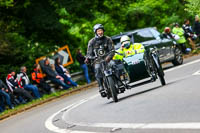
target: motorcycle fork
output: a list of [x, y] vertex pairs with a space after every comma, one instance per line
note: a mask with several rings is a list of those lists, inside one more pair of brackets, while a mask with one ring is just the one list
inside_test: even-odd
[[[115, 74], [112, 76], [116, 77], [114, 78], [118, 80], [116, 81], [118, 81], [122, 84], [125, 89], [129, 89], [129, 88], [128, 84], [124, 84], [121, 80], [122, 79], [118, 78]], [[119, 87], [118, 88], [119, 90]]]

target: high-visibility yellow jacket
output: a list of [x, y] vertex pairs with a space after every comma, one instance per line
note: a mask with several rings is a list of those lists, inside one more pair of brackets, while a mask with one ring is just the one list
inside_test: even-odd
[[121, 54], [123, 55], [120, 55], [116, 53], [115, 54], [113, 58], [115, 60], [121, 60], [125, 57], [126, 57], [140, 53], [144, 53], [145, 50], [143, 45], [140, 43], [133, 43], [135, 44], [131, 44], [129, 48], [121, 48], [116, 51]]
[[177, 40], [177, 43], [181, 44], [186, 42], [186, 40], [184, 36], [184, 30], [180, 27], [174, 27], [172, 30], [172, 32], [180, 37], [180, 38], [181, 39]]

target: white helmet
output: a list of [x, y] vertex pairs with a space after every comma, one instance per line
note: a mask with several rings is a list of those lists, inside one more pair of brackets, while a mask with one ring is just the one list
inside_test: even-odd
[[[130, 45], [130, 37], [126, 35], [123, 35], [120, 40], [121, 45], [125, 47], [129, 47]], [[123, 44], [128, 44], [126, 46]]]

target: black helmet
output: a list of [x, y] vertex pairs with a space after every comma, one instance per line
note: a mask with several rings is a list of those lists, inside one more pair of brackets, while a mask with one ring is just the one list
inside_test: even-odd
[[96, 24], [95, 26], [94, 24], [93, 30], [96, 35], [96, 31], [99, 29], [103, 29], [101, 30], [105, 31], [104, 28], [105, 27], [101, 24]]

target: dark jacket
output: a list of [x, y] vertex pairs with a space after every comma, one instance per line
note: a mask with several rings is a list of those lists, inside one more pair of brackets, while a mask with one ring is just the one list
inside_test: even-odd
[[5, 89], [9, 89], [7, 87], [1, 79], [0, 82], [0, 89], [4, 88]]
[[[106, 52], [105, 53], [111, 52], [109, 51], [114, 50], [114, 47], [113, 42], [111, 38], [106, 36], [104, 36], [100, 39], [95, 37], [90, 40], [88, 44], [87, 55], [86, 57], [88, 58], [92, 57], [99, 56], [98, 54], [98, 50], [101, 49], [102, 49]], [[108, 55], [111, 59], [114, 55], [114, 52], [113, 52]]]
[[15, 77], [10, 74], [8, 74], [6, 80], [6, 82], [11, 92], [14, 92], [12, 91], [16, 88], [18, 88], [18, 81], [13, 78]]
[[43, 71], [47, 76], [47, 78], [56, 78], [57, 75], [55, 71], [52, 69], [50, 65], [45, 65], [44, 64]]
[[200, 22], [199, 21], [195, 21], [193, 27], [194, 32], [198, 35], [200, 34]]
[[79, 63], [81, 65], [85, 64], [84, 61], [85, 61], [85, 57], [80, 53], [79, 52], [76, 56], [76, 59]]
[[63, 70], [60, 66], [60, 65], [55, 64], [55, 68], [56, 72], [60, 75], [62, 75], [66, 72], [64, 71]]
[[163, 36], [164, 38], [173, 39], [174, 39], [174, 37], [172, 33], [165, 33], [164, 31]]
[[192, 27], [189, 25], [183, 24], [183, 26], [182, 27], [185, 33], [184, 34], [186, 38], [193, 36], [192, 35], [193, 33], [194, 35]]

